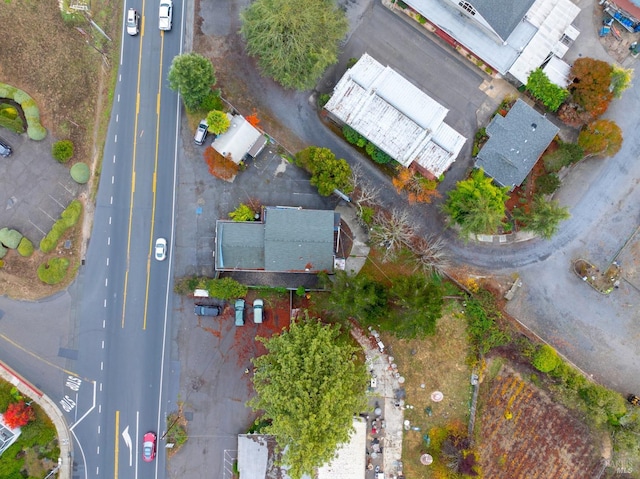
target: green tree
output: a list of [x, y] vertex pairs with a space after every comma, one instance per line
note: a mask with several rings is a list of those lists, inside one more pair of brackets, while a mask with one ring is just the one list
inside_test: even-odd
[[542, 195], [537, 195], [527, 211], [523, 208], [514, 210], [514, 218], [523, 225], [523, 229], [533, 232], [548, 240], [558, 231], [559, 223], [570, 218], [570, 214], [567, 207], [560, 207], [557, 201], [546, 201]]
[[631, 81], [633, 76], [633, 69], [626, 69], [615, 64], [612, 66], [611, 79], [611, 89], [615, 98], [620, 98], [625, 90], [631, 85]]
[[616, 123], [610, 120], [597, 120], [583, 127], [578, 138], [578, 144], [585, 152], [587, 156], [602, 156], [607, 157], [615, 155], [620, 149], [623, 141], [622, 132]]
[[540, 101], [551, 111], [555, 112], [569, 95], [569, 91], [551, 82], [541, 68], [536, 68], [530, 75], [527, 81], [526, 88], [534, 97]]
[[274, 435], [279, 449], [283, 453], [281, 464], [288, 466], [288, 474], [294, 479], [299, 479], [306, 473], [313, 477], [315, 468], [331, 460], [340, 444], [348, 441], [352, 427], [352, 417], [366, 407], [365, 393], [368, 376], [365, 366], [356, 356], [361, 350], [353, 345], [337, 325], [324, 325], [319, 320], [309, 317], [291, 323], [289, 330], [268, 338], [257, 338], [267, 348], [267, 354], [254, 359], [255, 373], [252, 381], [257, 395], [247, 404], [256, 411], [264, 411], [263, 418], [271, 422], [261, 432]]
[[584, 151], [580, 145], [572, 143], [559, 142], [558, 147], [555, 151], [545, 154], [542, 159], [546, 172], [558, 172], [563, 167], [577, 162], [584, 158]]
[[388, 309], [386, 288], [381, 284], [363, 275], [349, 276], [345, 271], [337, 271], [335, 275], [329, 298], [329, 303], [333, 312], [339, 317], [352, 317], [368, 325], [375, 325], [377, 320], [387, 313]]
[[208, 126], [208, 131], [216, 135], [222, 134], [228, 130], [230, 126], [230, 121], [226, 113], [222, 111], [218, 110], [214, 110], [209, 112], [206, 119]]
[[310, 146], [297, 153], [295, 161], [297, 165], [302, 167], [311, 173], [310, 183], [317, 187], [320, 195], [327, 196], [331, 195], [335, 188], [345, 193], [349, 193], [354, 190], [351, 179], [352, 175], [351, 168], [344, 159], [337, 159], [330, 149]]
[[214, 68], [210, 60], [199, 54], [195, 53], [186, 53], [174, 57], [168, 75], [169, 84], [170, 88], [178, 92], [182, 97], [186, 108], [191, 111], [195, 110], [209, 97], [216, 82], [216, 78]]
[[305, 90], [312, 88], [327, 67], [337, 62], [339, 43], [347, 33], [348, 23], [345, 13], [331, 0], [255, 0], [241, 15], [242, 24], [241, 33], [246, 40], [249, 55], [257, 57], [260, 68], [268, 76], [274, 79], [286, 88]]
[[474, 170], [469, 179], [457, 182], [456, 188], [448, 193], [448, 198], [442, 207], [442, 211], [461, 227], [460, 236], [467, 239], [470, 234], [490, 234], [496, 231], [505, 215], [505, 203], [508, 198], [508, 188], [495, 186], [490, 178], [486, 177], [482, 169]]
[[535, 188], [538, 193], [543, 195], [547, 195], [552, 193], [556, 191], [561, 184], [560, 178], [554, 173], [548, 173], [548, 174], [540, 176], [535, 180]]
[[393, 332], [400, 338], [422, 338], [436, 334], [436, 322], [442, 315], [442, 308], [443, 304], [442, 289], [433, 277], [429, 277], [421, 275], [402, 276], [394, 280], [391, 289], [391, 295], [395, 308], [393, 312], [394, 325]]

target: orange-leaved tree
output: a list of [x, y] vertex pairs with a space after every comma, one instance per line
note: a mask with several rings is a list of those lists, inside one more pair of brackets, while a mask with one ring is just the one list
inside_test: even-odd
[[580, 58], [574, 62], [571, 71], [572, 83], [567, 87], [571, 95], [570, 101], [565, 105], [560, 113], [561, 119], [570, 124], [576, 124], [585, 123], [601, 116], [607, 109], [614, 96], [612, 89], [612, 77], [613, 67], [609, 63], [591, 58]]
[[34, 419], [35, 419], [35, 413], [30, 405], [27, 405], [23, 400], [18, 402], [9, 404], [3, 416], [4, 421], [7, 426], [13, 429], [24, 426]]
[[412, 171], [408, 168], [402, 168], [392, 180], [392, 182], [398, 193], [406, 191], [408, 195], [408, 199], [410, 203], [430, 203], [435, 198], [441, 197], [436, 189], [437, 185], [437, 181], [426, 178], [419, 174]]
[[216, 177], [224, 180], [228, 180], [238, 173], [239, 166], [231, 159], [230, 155], [224, 156], [211, 147], [210, 146], [205, 149], [204, 156], [210, 174]]
[[244, 118], [251, 124], [251, 125], [257, 128], [259, 127], [260, 119], [258, 118], [256, 109], [254, 109], [251, 115], [250, 115]]
[[578, 144], [584, 151], [587, 156], [604, 156], [606, 157], [615, 155], [620, 149], [623, 141], [622, 132], [618, 125], [614, 122], [610, 120], [597, 120], [583, 127], [578, 138]]

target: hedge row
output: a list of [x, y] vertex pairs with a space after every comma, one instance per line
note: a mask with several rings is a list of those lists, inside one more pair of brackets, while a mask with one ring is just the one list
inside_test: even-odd
[[40, 250], [45, 253], [52, 251], [57, 245], [60, 239], [68, 229], [74, 226], [78, 221], [82, 212], [82, 203], [78, 200], [73, 200], [61, 214], [61, 217], [53, 225], [50, 231], [40, 242]]
[[24, 112], [27, 123], [27, 133], [30, 139], [37, 140], [43, 140], [47, 134], [47, 130], [40, 124], [39, 110], [34, 100], [25, 92], [8, 84], [0, 83], [0, 98], [6, 98], [14, 100], [16, 103], [20, 104]]
[[5, 228], [0, 229], [0, 259], [5, 256], [9, 249], [16, 249], [21, 256], [26, 257], [31, 256], [34, 250], [32, 242], [18, 231], [14, 229], [10, 229], [5, 227]]
[[391, 162], [393, 158], [380, 149], [366, 138], [351, 127], [345, 124], [342, 129], [344, 138], [350, 143], [362, 148], [364, 147], [366, 152], [376, 163], [383, 164]]

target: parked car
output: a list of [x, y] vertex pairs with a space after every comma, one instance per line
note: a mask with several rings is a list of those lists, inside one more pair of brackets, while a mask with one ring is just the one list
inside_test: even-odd
[[220, 306], [210, 305], [195, 305], [194, 313], [199, 316], [217, 316], [221, 313], [222, 309]]
[[158, 238], [156, 241], [155, 246], [155, 259], [159, 261], [163, 261], [166, 259], [167, 247], [167, 243], [166, 239], [162, 238]]
[[152, 462], [156, 455], [156, 451], [157, 435], [153, 432], [147, 432], [143, 437], [142, 459], [146, 462]]
[[159, 29], [165, 31], [170, 31], [172, 26], [172, 0], [161, 0], [159, 8]]
[[243, 299], [237, 299], [235, 302], [235, 324], [236, 326], [240, 326], [244, 325], [244, 318], [245, 300]]
[[197, 145], [201, 145], [205, 142], [208, 132], [208, 124], [206, 119], [202, 119], [199, 123], [197, 130], [194, 137], [194, 141]]
[[10, 156], [12, 152], [12, 148], [11, 147], [4, 139], [0, 138], [0, 156], [5, 157], [6, 157]]
[[129, 35], [134, 36], [139, 33], [139, 15], [137, 11], [133, 8], [129, 8], [127, 12], [126, 23], [126, 30]]
[[258, 324], [262, 323], [263, 319], [263, 313], [264, 303], [262, 299], [255, 299], [253, 303], [254, 319], [254, 324]]

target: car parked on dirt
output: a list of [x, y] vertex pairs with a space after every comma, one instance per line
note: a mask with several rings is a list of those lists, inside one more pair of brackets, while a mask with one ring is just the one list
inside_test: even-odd
[[254, 300], [253, 304], [254, 318], [254, 323], [257, 324], [261, 324], [263, 320], [263, 316], [264, 302], [263, 300], [258, 298]]
[[195, 305], [194, 309], [194, 313], [198, 316], [210, 316], [214, 317], [219, 315], [223, 309], [219, 306], [213, 305]]
[[245, 300], [243, 299], [237, 299], [235, 302], [235, 325], [238, 326], [243, 326], [244, 324], [244, 318]]

